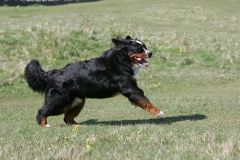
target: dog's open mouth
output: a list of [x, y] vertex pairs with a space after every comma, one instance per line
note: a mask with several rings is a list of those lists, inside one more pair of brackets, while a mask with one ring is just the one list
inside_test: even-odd
[[147, 67], [148, 66], [148, 62], [144, 59], [139, 57], [134, 57], [134, 60], [138, 62], [138, 63], [144, 67]]

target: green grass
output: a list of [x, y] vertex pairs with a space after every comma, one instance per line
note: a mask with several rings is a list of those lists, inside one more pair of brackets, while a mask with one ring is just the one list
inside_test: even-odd
[[[240, 2], [236, 0], [231, 0], [227, 2], [223, 0], [201, 1], [182, 0], [181, 2], [176, 0], [153, 0], [149, 1], [139, 0], [126, 0], [120, 1], [104, 0], [102, 1], [54, 6], [44, 6], [36, 5], [25, 7], [12, 7], [4, 6], [0, 7], [0, 97], [1, 103], [0, 124], [0, 159], [144, 159], [238, 159], [240, 154], [240, 73], [240, 39]], [[35, 120], [36, 112], [43, 104], [44, 96], [31, 91], [24, 79], [23, 72], [26, 65], [33, 58], [38, 59], [45, 70], [62, 67], [69, 63], [98, 56], [112, 45], [110, 39], [114, 37], [125, 37], [127, 34], [145, 41], [149, 50], [153, 51], [153, 58], [149, 60], [149, 67], [140, 71], [138, 83], [152, 103], [164, 111], [165, 117], [158, 119], [139, 108], [133, 109], [127, 99], [122, 96], [101, 100], [87, 98], [85, 108], [75, 120], [80, 123], [80, 128], [74, 128], [63, 123], [63, 116], [49, 117], [50, 128], [43, 128], [38, 126]]]

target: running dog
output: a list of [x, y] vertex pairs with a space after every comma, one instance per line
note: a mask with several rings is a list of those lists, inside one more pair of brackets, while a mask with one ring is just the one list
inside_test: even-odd
[[151, 58], [152, 54], [147, 48], [143, 42], [137, 39], [132, 39], [129, 35], [124, 39], [120, 39], [112, 38], [112, 42], [114, 43], [114, 47], [106, 51], [99, 57], [70, 64], [60, 69], [56, 69], [48, 71], [44, 71], [37, 60], [31, 60], [25, 69], [25, 78], [30, 88], [34, 91], [45, 93], [45, 99], [43, 107], [39, 109], [36, 118], [39, 125], [47, 127], [51, 127], [47, 122], [47, 118], [50, 116], [54, 116], [64, 114], [64, 123], [72, 125], [79, 125], [74, 119], [80, 112], [84, 106], [86, 98], [107, 98], [112, 97], [118, 94], [121, 94], [128, 98], [131, 103], [135, 106], [138, 106], [153, 115], [159, 117], [163, 116], [163, 112], [150, 103], [148, 99], [144, 94], [143, 90], [138, 87], [136, 79], [139, 71], [142, 67], [147, 67], [148, 63], [146, 59]]

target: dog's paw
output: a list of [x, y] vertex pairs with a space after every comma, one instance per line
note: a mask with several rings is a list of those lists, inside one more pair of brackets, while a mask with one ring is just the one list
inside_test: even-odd
[[45, 127], [50, 128], [48, 127], [52, 127], [48, 124], [46, 124]]
[[161, 117], [165, 114], [164, 113], [163, 111], [160, 111], [158, 115], [156, 116], [160, 118]]
[[138, 108], [136, 107], [138, 106], [133, 103], [132, 104], [131, 102], [132, 108], [136, 109], [134, 108]]

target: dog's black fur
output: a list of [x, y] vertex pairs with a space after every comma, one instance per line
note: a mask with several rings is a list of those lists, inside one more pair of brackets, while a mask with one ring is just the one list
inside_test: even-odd
[[137, 86], [133, 66], [137, 66], [139, 67], [146, 66], [147, 63], [145, 59], [151, 57], [152, 53], [146, 50], [146, 46], [140, 40], [133, 40], [129, 35], [124, 39], [112, 39], [115, 47], [106, 51], [99, 57], [88, 60], [76, 62], [76, 63], [69, 64], [63, 68], [52, 70], [45, 72], [41, 67], [40, 63], [36, 60], [31, 60], [25, 69], [25, 77], [29, 86], [35, 91], [40, 92], [45, 92], [45, 100], [44, 105], [38, 112], [37, 118], [38, 125], [47, 126], [47, 117], [56, 115], [65, 114], [64, 121], [68, 124], [78, 124], [73, 120], [79, 113], [83, 107], [86, 98], [106, 98], [111, 97], [119, 93], [128, 98], [131, 103], [137, 105], [155, 115], [160, 116], [159, 110], [153, 106], [151, 104], [148, 99], [144, 96], [144, 92]]

